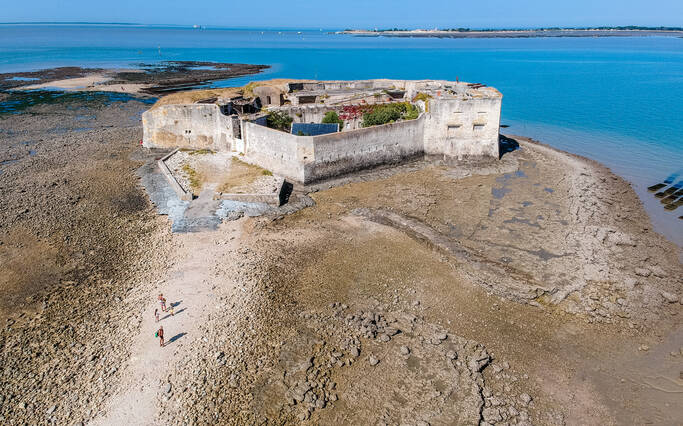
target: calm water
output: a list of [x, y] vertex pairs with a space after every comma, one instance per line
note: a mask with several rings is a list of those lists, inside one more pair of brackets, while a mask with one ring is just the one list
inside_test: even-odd
[[683, 207], [673, 212], [666, 212], [645, 188], [677, 172], [683, 174], [683, 39], [662, 37], [640, 38], [491, 39], [453, 40], [428, 39], [364, 38], [328, 34], [324, 31], [246, 30], [197, 30], [167, 27], [67, 26], [24, 26], [0, 25], [0, 72], [21, 71], [66, 65], [114, 67], [164, 60], [198, 60], [268, 64], [273, 68], [261, 75], [222, 82], [218, 85], [240, 85], [249, 80], [282, 77], [324, 79], [401, 78], [408, 79], [433, 78], [481, 82], [497, 87], [504, 95], [502, 123], [510, 125], [509, 132], [534, 137], [559, 148], [598, 160], [632, 182], [648, 209], [657, 229], [679, 244], [683, 244]]

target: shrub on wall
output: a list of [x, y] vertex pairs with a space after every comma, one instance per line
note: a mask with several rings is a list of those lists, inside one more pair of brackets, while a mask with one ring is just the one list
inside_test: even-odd
[[362, 126], [367, 127], [392, 123], [401, 119], [410, 120], [416, 119], [419, 115], [417, 107], [407, 102], [400, 103], [395, 103], [373, 106], [372, 110], [363, 114]]
[[343, 130], [344, 122], [335, 111], [327, 111], [321, 122], [325, 124], [331, 124], [338, 123], [339, 125], [339, 131]]
[[430, 95], [422, 92], [418, 92], [416, 96], [413, 98], [413, 102], [422, 101], [425, 103], [425, 109], [428, 113], [429, 109], [429, 100], [433, 97]]
[[267, 127], [283, 131], [288, 132], [290, 131], [293, 120], [290, 116], [283, 112], [275, 111], [269, 112], [266, 120], [267, 122]]

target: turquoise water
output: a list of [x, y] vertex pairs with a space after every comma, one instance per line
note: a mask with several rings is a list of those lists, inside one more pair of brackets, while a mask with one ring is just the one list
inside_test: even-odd
[[480, 82], [497, 87], [504, 94], [502, 124], [511, 125], [507, 132], [534, 137], [556, 147], [600, 161], [631, 182], [645, 204], [657, 229], [679, 244], [683, 245], [683, 207], [673, 212], [666, 212], [645, 188], [683, 169], [683, 39], [663, 37], [630, 38], [443, 39], [367, 38], [328, 34], [324, 31], [194, 29], [171, 27], [52, 26], [0, 25], [0, 72], [23, 71], [63, 65], [118, 67], [163, 60], [199, 60], [267, 64], [273, 67], [263, 74], [217, 83], [221, 85], [240, 85], [249, 80], [279, 77], [326, 79], [398, 78], [412, 79], [429, 78]]

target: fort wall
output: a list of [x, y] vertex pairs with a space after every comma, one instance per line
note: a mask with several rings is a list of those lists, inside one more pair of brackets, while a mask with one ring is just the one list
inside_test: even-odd
[[313, 153], [313, 160], [305, 165], [305, 183], [382, 164], [399, 162], [404, 159], [423, 154], [424, 113], [418, 119], [388, 124], [344, 132], [321, 135], [312, 137]]
[[441, 154], [461, 160], [467, 157], [499, 157], [498, 145], [501, 99], [493, 99], [489, 98], [479, 99], [429, 99], [429, 112], [425, 124], [424, 147], [426, 154]]
[[[320, 123], [326, 112], [333, 110], [340, 114], [346, 103], [329, 104], [330, 96], [342, 96], [337, 90], [370, 88], [370, 100], [364, 100], [368, 92], [353, 92], [344, 94], [350, 104], [384, 103], [384, 98], [374, 96], [375, 88], [387, 88], [383, 93], [388, 97], [394, 96], [393, 90], [404, 91], [400, 98], [406, 102], [414, 101], [422, 112], [417, 119], [360, 129], [361, 117], [345, 121], [344, 132], [313, 136], [299, 136], [268, 128], [264, 114], [241, 114], [225, 115], [219, 105], [199, 103], [157, 106], [143, 114], [144, 147], [227, 150], [244, 155], [245, 160], [296, 182], [307, 183], [381, 164], [392, 163], [423, 154], [440, 155], [458, 160], [482, 157], [499, 158], [499, 130], [502, 95], [496, 89], [475, 84], [434, 81], [407, 81], [375, 80], [352, 82], [309, 82], [291, 83], [289, 96], [273, 89], [258, 91], [271, 105], [270, 110], [286, 111], [295, 122]], [[320, 97], [320, 102], [299, 104], [294, 102], [299, 97]], [[279, 106], [280, 101], [272, 98], [279, 93], [293, 103]], [[414, 100], [417, 94], [427, 95], [427, 99]]]
[[257, 123], [243, 121], [243, 140], [245, 141], [246, 161], [257, 165], [283, 177], [299, 182], [305, 182], [303, 163], [312, 157], [311, 137], [301, 137], [266, 127]]
[[186, 105], [164, 105], [143, 113], [142, 118], [144, 131], [143, 138], [143, 146], [147, 147], [166, 148], [210, 149], [216, 151], [231, 150], [233, 135], [233, 118], [221, 114], [219, 105], [211, 104], [188, 104]]

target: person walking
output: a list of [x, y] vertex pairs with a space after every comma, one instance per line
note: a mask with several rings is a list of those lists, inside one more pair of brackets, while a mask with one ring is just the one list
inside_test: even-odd
[[158, 309], [155, 309], [154, 313], [156, 321], [157, 322], [159, 322], [159, 314]]
[[174, 307], [172, 303], [171, 304], [169, 307], [169, 310], [171, 315], [174, 316]]
[[163, 328], [161, 325], [156, 334], [156, 335], [160, 340], [160, 347], [164, 347], [164, 335]]
[[163, 312], [166, 312], [166, 299], [162, 296], [160, 300], [161, 308]]

